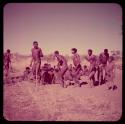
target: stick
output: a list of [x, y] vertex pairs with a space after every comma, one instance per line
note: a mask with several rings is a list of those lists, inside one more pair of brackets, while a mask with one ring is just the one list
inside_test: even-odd
[[37, 67], [36, 69], [36, 89], [37, 87]]

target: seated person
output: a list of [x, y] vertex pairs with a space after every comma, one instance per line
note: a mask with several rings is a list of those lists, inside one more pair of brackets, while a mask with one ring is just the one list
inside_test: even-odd
[[59, 68], [60, 67], [54, 67], [54, 82], [57, 83], [61, 84], [62, 77], [61, 76], [61, 72]]
[[47, 63], [45, 63], [42, 69], [42, 80], [43, 84], [51, 84], [53, 82], [54, 76], [54, 72], [53, 74], [54, 69], [50, 67], [52, 66], [51, 65]]
[[89, 70], [85, 64], [83, 67], [83, 75], [88, 76], [89, 74]]
[[23, 77], [24, 80], [28, 80], [29, 79], [29, 75], [30, 73], [31, 72], [29, 67], [26, 67], [24, 72]]
[[54, 75], [54, 69], [52, 68], [51, 67], [49, 71], [50, 77], [50, 82], [48, 83], [52, 83], [50, 84], [55, 83], [55, 82], [54, 78], [55, 80]]

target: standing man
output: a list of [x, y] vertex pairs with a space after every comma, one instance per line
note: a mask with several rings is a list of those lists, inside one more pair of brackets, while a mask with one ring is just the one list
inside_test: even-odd
[[76, 72], [78, 72], [82, 69], [81, 64], [80, 56], [77, 52], [77, 49], [76, 48], [72, 48], [71, 51], [73, 55], [72, 58], [74, 66], [75, 66]]
[[89, 80], [90, 82], [89, 83], [91, 88], [93, 86], [92, 79], [95, 84], [95, 74], [97, 69], [96, 68], [96, 56], [94, 55], [93, 54], [91, 49], [88, 50], [88, 55], [85, 57], [88, 62], [89, 60], [90, 65], [89, 72]]
[[80, 56], [77, 52], [77, 49], [76, 48], [72, 48], [71, 51], [73, 55], [72, 58], [75, 69], [75, 73], [74, 73], [73, 77], [76, 83], [80, 86], [80, 84], [79, 79], [81, 74], [80, 73], [80, 72], [82, 69], [81, 63]]
[[[33, 43], [33, 48], [31, 49], [32, 57], [30, 65], [30, 68], [32, 66], [32, 70], [33, 74], [37, 75], [36, 76], [36, 80], [38, 75], [40, 76], [39, 74], [40, 70], [41, 62], [41, 57], [43, 57], [43, 54], [41, 48], [38, 47], [38, 43], [39, 42], [35, 41]], [[33, 67], [32, 64], [32, 62], [33, 63]]]
[[10, 49], [6, 49], [8, 50], [4, 53], [4, 64], [5, 76], [8, 76], [11, 62], [11, 56]]
[[99, 59], [100, 69], [100, 84], [101, 84], [105, 83], [106, 71], [107, 64], [109, 59], [109, 56], [108, 49], [104, 49], [104, 52], [99, 55]]
[[59, 52], [60, 51], [55, 51], [54, 54], [57, 59], [58, 63], [57, 65], [60, 71], [61, 75], [61, 81], [62, 85], [61, 83], [62, 87], [64, 87], [64, 76], [66, 72], [68, 69], [67, 60], [63, 57], [65, 56], [60, 55]]

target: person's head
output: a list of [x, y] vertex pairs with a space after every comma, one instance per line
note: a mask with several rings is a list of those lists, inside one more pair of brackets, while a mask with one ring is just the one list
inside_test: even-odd
[[88, 51], [88, 55], [92, 55], [92, 50], [90, 48]]
[[108, 53], [108, 49], [104, 49], [104, 53]]
[[58, 57], [59, 55], [59, 51], [55, 51], [54, 53], [55, 57]]
[[55, 72], [59, 72], [59, 69], [57, 68], [56, 67]]
[[31, 69], [28, 67], [24, 68], [28, 71]]
[[88, 68], [86, 67], [88, 66], [84, 65], [84, 69]]
[[114, 59], [114, 57], [113, 56], [109, 56], [109, 63], [111, 63]]
[[54, 68], [50, 68], [50, 72], [52, 72], [53, 74]]
[[10, 53], [10, 49], [7, 49], [7, 53]]
[[38, 43], [39, 42], [35, 41], [33, 43], [34, 48], [38, 48]]
[[77, 49], [76, 48], [72, 48], [71, 50], [72, 54], [73, 54], [77, 53]]

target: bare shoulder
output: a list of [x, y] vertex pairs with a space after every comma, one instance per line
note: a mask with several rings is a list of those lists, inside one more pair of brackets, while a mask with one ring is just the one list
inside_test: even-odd
[[80, 55], [78, 54], [75, 55], [78, 57], [80, 57]]

